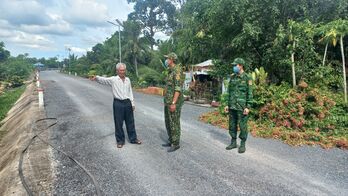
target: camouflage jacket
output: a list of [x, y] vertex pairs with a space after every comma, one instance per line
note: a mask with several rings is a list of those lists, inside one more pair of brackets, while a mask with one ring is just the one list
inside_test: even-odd
[[238, 110], [238, 111], [242, 111], [246, 108], [250, 108], [252, 105], [253, 98], [252, 91], [252, 80], [244, 71], [241, 75], [233, 74], [231, 76], [228, 87], [228, 95], [229, 93], [228, 100], [228, 105], [229, 109]]
[[172, 104], [173, 99], [174, 97], [174, 93], [176, 92], [180, 92], [180, 95], [177, 101], [177, 104], [182, 104], [184, 100], [183, 97], [183, 86], [184, 76], [181, 67], [181, 65], [174, 65], [176, 66], [172, 68], [168, 68], [168, 73], [165, 79], [166, 84], [165, 89], [164, 99], [164, 103], [169, 105]]

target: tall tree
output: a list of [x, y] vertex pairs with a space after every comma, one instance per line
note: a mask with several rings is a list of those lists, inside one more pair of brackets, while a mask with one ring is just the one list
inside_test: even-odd
[[[283, 80], [289, 81], [291, 60], [288, 48], [289, 39], [284, 40], [280, 46], [274, 44], [278, 34], [277, 30], [281, 27], [288, 30], [288, 20], [291, 19], [297, 22], [301, 22], [307, 19], [314, 24], [321, 22], [327, 22], [339, 17], [347, 17], [344, 11], [347, 7], [347, 1], [343, 0], [334, 0], [330, 1], [324, 0], [287, 0], [289, 1], [259, 0], [189, 0], [184, 4], [179, 16], [180, 20], [184, 22], [184, 28], [176, 31], [173, 36], [178, 51], [182, 50], [189, 54], [189, 59], [190, 63], [194, 63], [211, 58], [216, 58], [228, 62], [238, 56], [244, 57], [251, 63], [250, 67], [264, 66], [272, 81], [279, 82]], [[311, 58], [311, 62], [305, 65], [314, 66], [316, 62], [313, 58], [313, 50], [309, 53], [304, 54], [298, 53], [295, 60], [298, 60], [297, 57], [304, 59]], [[311, 39], [302, 39], [301, 41], [306, 42], [305, 47], [314, 46]], [[296, 44], [300, 50], [307, 51], [302, 49], [303, 45]], [[296, 62], [300, 65], [299, 69], [302, 69], [302, 62]], [[310, 72], [297, 72], [299, 74]]]
[[139, 22], [130, 20], [127, 20], [127, 21], [123, 23], [125, 37], [126, 43], [123, 48], [127, 48], [126, 54], [124, 55], [129, 56], [133, 59], [133, 63], [135, 68], [135, 72], [137, 77], [139, 76], [138, 71], [138, 59], [140, 55], [148, 50], [147, 46], [148, 40], [144, 37], [140, 37], [141, 33], [141, 26]]
[[324, 65], [326, 57], [328, 45], [331, 41], [334, 48], [337, 44], [339, 39], [342, 62], [343, 81], [344, 95], [344, 99], [346, 103], [347, 101], [347, 89], [346, 72], [344, 48], [344, 44], [343, 39], [348, 33], [348, 20], [337, 19], [319, 28], [319, 31], [321, 35], [323, 35], [320, 41], [325, 41], [326, 43], [324, 55], [323, 60], [323, 65]]
[[45, 61], [45, 66], [47, 66], [49, 68], [58, 68], [59, 62], [58, 63], [58, 58], [56, 57], [52, 57], [46, 60]]
[[346, 69], [345, 62], [344, 45], [343, 40], [344, 36], [348, 35], [348, 20], [344, 20], [340, 19], [336, 21], [336, 25], [338, 33], [340, 37], [340, 44], [342, 61], [343, 77], [344, 96], [344, 99], [346, 103], [348, 102], [347, 93], [347, 82]]
[[5, 49], [5, 45], [4, 42], [0, 42], [0, 62], [2, 62], [9, 58], [10, 57], [10, 53], [9, 51]]
[[151, 40], [151, 48], [153, 51], [153, 47], [155, 44], [154, 36], [156, 32], [163, 31], [173, 30], [176, 24], [175, 17], [176, 9], [174, 5], [170, 1], [166, 0], [128, 0], [128, 3], [135, 3], [134, 8], [134, 12], [128, 15], [129, 19], [139, 21], [142, 26], [144, 35]]
[[103, 44], [99, 43], [97, 44], [96, 45], [92, 47], [92, 51], [87, 52], [87, 57], [91, 62], [92, 63], [99, 63], [101, 62], [101, 58], [103, 54]]

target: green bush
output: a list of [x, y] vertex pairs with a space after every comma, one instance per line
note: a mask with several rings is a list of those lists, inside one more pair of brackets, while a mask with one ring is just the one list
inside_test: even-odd
[[89, 77], [94, 76], [98, 73], [93, 69], [91, 69], [90, 71], [89, 69], [88, 75]]
[[95, 75], [103, 75], [107, 73], [103, 72], [103, 69], [101, 65], [99, 64], [92, 64], [90, 67], [90, 72], [92, 69], [95, 73]]
[[15, 75], [16, 76], [11, 76], [11, 77], [8, 82], [10, 83], [10, 87], [13, 88], [19, 87], [23, 85], [24, 84], [24, 80], [19, 76]]
[[160, 73], [153, 69], [145, 66], [144, 66], [139, 69], [139, 85], [144, 86], [142, 87], [149, 86], [155, 86], [162, 85], [164, 82], [164, 76]]
[[139, 87], [138, 80], [138, 78], [137, 78], [135, 73], [127, 71], [127, 76], [131, 81], [132, 88], [134, 88], [135, 86], [135, 88]]
[[157, 71], [163, 71], [164, 69], [163, 64], [165, 60], [165, 58], [158, 52], [153, 52], [152, 55], [151, 61], [149, 62], [147, 66], [150, 68], [151, 68]]
[[285, 83], [280, 84], [282, 85], [273, 85], [275, 84], [267, 85], [255, 85], [253, 91], [253, 106], [252, 111], [253, 116], [257, 118], [259, 116], [259, 112], [260, 108], [269, 103], [274, 102], [274, 101], [279, 102], [279, 100], [285, 99], [288, 95], [289, 93], [292, 89], [289, 84]]
[[24, 91], [25, 90], [25, 86], [22, 86], [22, 87], [11, 89], [6, 91], [2, 94], [0, 96], [0, 106], [1, 104], [0, 111], [0, 121], [1, 121], [5, 118], [7, 113], [11, 108], [13, 105], [21, 95]]
[[259, 118], [261, 122], [270, 123], [276, 127], [285, 127], [292, 130], [306, 131], [311, 130], [327, 134], [342, 134], [344, 129], [348, 126], [346, 114], [348, 111], [344, 104], [337, 104], [337, 99], [332, 92], [316, 89], [318, 88], [309, 87], [304, 89], [300, 88], [294, 89], [290, 89], [287, 91], [283, 91], [279, 89], [273, 92], [274, 98], [259, 109]]
[[20, 82], [19, 80], [28, 78], [33, 69], [32, 66], [27, 59], [21, 56], [17, 57], [12, 57], [8, 59], [4, 62], [0, 64], [0, 80], [5, 81], [12, 81], [17, 84], [17, 82], [21, 83]]
[[343, 85], [342, 71], [341, 69], [335, 70], [332, 65], [328, 65], [324, 66], [319, 66], [316, 68], [311, 70], [309, 74], [310, 75], [311, 75], [309, 82], [311, 84], [319, 88], [329, 89], [331, 90], [335, 90], [335, 91], [341, 88], [343, 88], [342, 83]]

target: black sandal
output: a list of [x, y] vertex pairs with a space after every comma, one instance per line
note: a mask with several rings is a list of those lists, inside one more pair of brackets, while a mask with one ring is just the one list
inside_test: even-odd
[[143, 143], [139, 140], [137, 139], [134, 141], [130, 143], [134, 144], [138, 144], [139, 145]]

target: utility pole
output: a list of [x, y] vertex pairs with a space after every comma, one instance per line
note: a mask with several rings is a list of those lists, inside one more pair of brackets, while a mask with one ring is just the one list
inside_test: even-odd
[[70, 55], [71, 49], [70, 46], [68, 49], [69, 53], [68, 62], [68, 66], [69, 76], [71, 72], [70, 73], [71, 63]]
[[115, 22], [107, 21], [107, 22], [115, 26], [118, 26], [119, 42], [119, 60], [120, 64], [122, 62], [121, 51], [121, 41], [120, 30], [121, 26], [122, 26], [120, 21], [117, 19], [115, 20], [118, 24], [113, 23]]
[[69, 45], [67, 45], [65, 46], [65, 50], [66, 50], [68, 54], [66, 55], [68, 55], [67, 59], [68, 67], [68, 73], [70, 76], [70, 62], [71, 64], [70, 59], [70, 55], [71, 49]]

